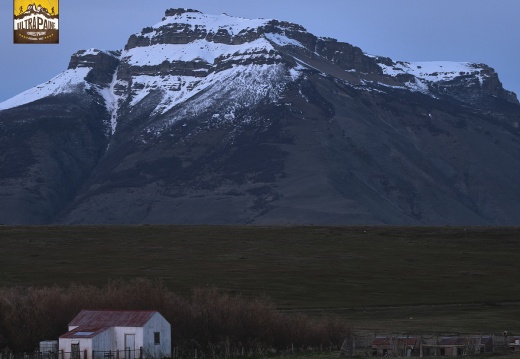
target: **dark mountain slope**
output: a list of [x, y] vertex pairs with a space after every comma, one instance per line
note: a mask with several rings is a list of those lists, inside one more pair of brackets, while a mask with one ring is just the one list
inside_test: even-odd
[[53, 221], [55, 215], [68, 203], [73, 199], [84, 181], [89, 177], [108, 144], [102, 118], [109, 119], [103, 106], [88, 100], [78, 102], [78, 98], [65, 95], [59, 95], [49, 99], [41, 100], [10, 110], [3, 111], [0, 126], [0, 195], [2, 199], [0, 210], [0, 219], [1, 223], [26, 224], [45, 224]]

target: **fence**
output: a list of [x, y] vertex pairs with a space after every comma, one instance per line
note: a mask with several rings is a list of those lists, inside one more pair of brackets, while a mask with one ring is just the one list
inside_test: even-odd
[[104, 351], [97, 351], [93, 350], [92, 352], [86, 350], [67, 352], [60, 350], [57, 352], [41, 352], [37, 351], [30, 353], [8, 353], [0, 352], [0, 359], [153, 359], [151, 356], [147, 355], [144, 350], [142, 348], [134, 350], [126, 349], [128, 350]]
[[288, 355], [298, 353], [338, 353], [340, 346], [331, 344], [330, 345], [317, 347], [297, 347], [292, 345], [284, 349], [278, 349], [259, 346], [247, 349], [241, 346], [217, 346], [210, 348], [204, 348], [200, 347], [187, 349], [176, 347], [172, 348], [172, 358], [177, 359], [232, 359], [258, 357], [264, 356], [269, 357], [278, 356], [282, 357]]
[[58, 359], [58, 353], [54, 352], [43, 352], [35, 351], [37, 352], [28, 353], [24, 353], [0, 352], [0, 359]]
[[[193, 340], [189, 347], [173, 347], [171, 354], [172, 359], [226, 359], [241, 358], [261, 356], [272, 356], [275, 354], [281, 355], [305, 352], [314, 352], [329, 353], [338, 351], [340, 347], [332, 344], [315, 348], [313, 347], [302, 347], [290, 346], [283, 350], [278, 350], [261, 346], [246, 349], [244, 346], [234, 346], [226, 343], [208, 348], [204, 348]], [[141, 348], [136, 350], [104, 351], [90, 351], [84, 350], [72, 352], [66, 352], [62, 350], [56, 352], [52, 352], [14, 353], [2, 353], [0, 350], [0, 359], [157, 359]]]
[[439, 356], [456, 356], [471, 355], [489, 352], [503, 352], [516, 350], [520, 351], [520, 342], [517, 349], [516, 344], [511, 344], [511, 338], [502, 333], [498, 334], [452, 334], [399, 334], [395, 333], [391, 334], [378, 334], [352, 334], [345, 338], [340, 351], [340, 356], [357, 356], [390, 357], [416, 357]]
[[[135, 350], [126, 349], [128, 350], [104, 351], [92, 351], [92, 357], [86, 359], [152, 359], [148, 356], [145, 356], [142, 348]], [[61, 359], [69, 359], [69, 358], [58, 358]], [[75, 358], [70, 358], [70, 359], [74, 359]]]
[[[233, 346], [228, 342], [221, 345], [204, 348], [194, 341], [190, 344], [189, 348], [173, 347], [171, 355], [173, 359], [225, 359], [278, 354], [290, 354], [298, 352], [335, 352], [340, 351], [340, 356], [407, 357], [448, 356], [457, 356], [473, 354], [484, 352], [504, 352], [514, 350], [520, 351], [520, 336], [518, 344], [511, 344], [512, 337], [502, 334], [417, 334], [358, 334], [353, 334], [346, 337], [341, 348], [334, 345], [316, 348], [291, 346], [284, 350], [261, 347], [247, 349], [241, 346]], [[0, 359], [157, 359], [141, 348], [136, 350], [92, 351], [87, 350], [68, 352], [61, 350], [57, 352], [10, 353], [0, 352]], [[377, 338], [383, 339], [377, 346], [375, 342]], [[447, 344], [442, 344], [445, 339], [452, 340]], [[411, 340], [416, 340], [412, 345]]]

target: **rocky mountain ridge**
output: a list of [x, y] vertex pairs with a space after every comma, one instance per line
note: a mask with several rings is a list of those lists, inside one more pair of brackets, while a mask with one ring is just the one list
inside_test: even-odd
[[54, 223], [202, 223], [229, 224], [520, 224], [516, 201], [520, 192], [515, 179], [520, 172], [519, 141], [520, 106], [515, 94], [503, 88], [495, 71], [485, 64], [442, 62], [410, 63], [367, 54], [355, 46], [310, 34], [302, 26], [276, 20], [236, 18], [225, 14], [215, 16], [188, 9], [168, 9], [162, 21], [131, 36], [122, 51], [81, 50], [72, 55], [68, 69], [57, 77], [0, 104], [0, 196], [8, 206], [0, 210], [0, 222], [27, 224]]

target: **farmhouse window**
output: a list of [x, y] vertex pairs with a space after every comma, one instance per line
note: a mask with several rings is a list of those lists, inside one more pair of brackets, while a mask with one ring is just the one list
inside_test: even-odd
[[154, 343], [155, 345], [159, 345], [160, 343], [160, 332], [154, 332]]

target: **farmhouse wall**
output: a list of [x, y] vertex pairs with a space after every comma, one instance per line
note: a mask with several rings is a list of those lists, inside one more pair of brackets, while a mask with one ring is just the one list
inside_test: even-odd
[[99, 334], [92, 338], [92, 350], [97, 351], [105, 351], [107, 347], [113, 350], [115, 349], [114, 343], [114, 339], [113, 334], [111, 330], [105, 330], [105, 331]]
[[[146, 324], [144, 327], [143, 342], [143, 347], [147, 353], [155, 358], [171, 357], [171, 325], [157, 312]], [[160, 343], [155, 345], [154, 338], [154, 333], [156, 332], [160, 333]]]
[[134, 350], [144, 346], [143, 343], [143, 327], [114, 327], [114, 339], [115, 339], [114, 343], [115, 345], [112, 350], [117, 350], [115, 349], [124, 350], [128, 349], [125, 342], [125, 335], [134, 335], [134, 347], [129, 350]]

